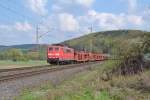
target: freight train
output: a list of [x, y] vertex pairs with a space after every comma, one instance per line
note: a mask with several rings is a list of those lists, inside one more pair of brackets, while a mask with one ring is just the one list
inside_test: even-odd
[[106, 55], [98, 53], [87, 52], [83, 51], [78, 51], [72, 48], [70, 48], [66, 46], [58, 44], [54, 44], [56, 45], [52, 45], [48, 46], [47, 51], [47, 62], [50, 64], [64, 64], [79, 63], [87, 62], [98, 61], [103, 61], [108, 59], [108, 57]]

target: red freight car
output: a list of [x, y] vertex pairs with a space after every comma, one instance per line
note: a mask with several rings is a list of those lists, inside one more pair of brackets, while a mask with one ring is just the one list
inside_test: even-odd
[[78, 52], [80, 51], [76, 51], [75, 54], [75, 59], [74, 57], [75, 62], [86, 62], [90, 60], [89, 57], [89, 53], [82, 51]]
[[90, 53], [90, 61], [100, 61], [104, 60], [104, 58], [103, 54], [95, 53]]

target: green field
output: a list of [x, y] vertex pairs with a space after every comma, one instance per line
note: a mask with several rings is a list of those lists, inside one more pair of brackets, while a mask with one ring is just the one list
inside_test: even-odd
[[[42, 85], [41, 86], [30, 90], [31, 89], [24, 90], [18, 98], [17, 96], [15, 100], [110, 100], [110, 97], [107, 91], [97, 91], [95, 87], [96, 85], [97, 84], [90, 85], [95, 81], [95, 76], [97, 76], [98, 72], [99, 69], [103, 69], [102, 68], [98, 68], [98, 70], [96, 69], [90, 69], [90, 70], [86, 72], [82, 72], [76, 75], [75, 75], [73, 79], [69, 80], [63, 82], [57, 86], [53, 85], [50, 83], [46, 83]], [[92, 79], [93, 81], [93, 82], [91, 81]]]
[[110, 66], [114, 65], [112, 61], [110, 61], [99, 65], [97, 65], [93, 68], [90, 69], [85, 72], [82, 72], [76, 75], [71, 79], [67, 80], [56, 86], [57, 85], [53, 85], [49, 82], [50, 83], [44, 83], [38, 87], [23, 90], [20, 96], [15, 98], [15, 100], [150, 100], [149, 84], [150, 80], [150, 71], [146, 71], [140, 74], [129, 76], [113, 76], [112, 79], [108, 80], [105, 80], [105, 75], [103, 72], [107, 69], [111, 68]]
[[48, 64], [45, 60], [33, 61], [34, 60], [26, 61], [20, 61], [14, 62], [10, 60], [0, 60], [0, 69], [8, 68], [12, 68], [25, 67], [37, 66], [42, 65], [47, 65]]

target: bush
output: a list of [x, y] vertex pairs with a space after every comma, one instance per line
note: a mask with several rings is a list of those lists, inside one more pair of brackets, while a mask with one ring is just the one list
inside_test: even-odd
[[121, 43], [116, 46], [118, 51], [119, 52], [115, 54], [117, 55], [116, 57], [120, 58], [120, 63], [114, 70], [113, 68], [113, 73], [118, 74], [126, 75], [127, 74], [133, 74], [141, 72], [146, 68], [147, 68], [145, 64], [144, 57], [144, 53], [145, 53], [149, 52], [150, 48], [150, 35], [148, 34], [144, 34], [144, 36], [140, 38], [142, 38], [142, 40], [138, 41], [135, 42], [135, 40], [133, 43], [126, 41], [120, 42], [118, 43]]
[[25, 55], [27, 54], [25, 54], [19, 49], [11, 48], [13, 49], [9, 49], [5, 51], [2, 51], [0, 54], [0, 59], [3, 60], [11, 60], [15, 62], [16, 61], [28, 61], [28, 57]]

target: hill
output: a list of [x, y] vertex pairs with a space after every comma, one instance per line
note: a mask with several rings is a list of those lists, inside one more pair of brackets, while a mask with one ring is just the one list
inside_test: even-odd
[[22, 44], [20, 45], [16, 45], [8, 46], [0, 45], [0, 50], [4, 50], [8, 49], [13, 48], [24, 50], [28, 50], [33, 49], [38, 45], [36, 44]]
[[134, 42], [138, 42], [141, 38], [141, 37], [145, 32], [146, 31], [134, 30], [115, 30], [113, 31], [107, 31], [101, 32], [97, 32], [90, 34], [77, 38], [70, 40], [64, 41], [63, 44], [68, 45], [66, 46], [72, 47], [78, 50], [82, 50], [98, 52], [109, 53], [111, 53], [111, 49], [114, 45], [116, 42], [117, 41], [123, 41]]
[[4, 49], [8, 48], [8, 46], [0, 45], [0, 50], [6, 50]]
[[[111, 53], [111, 49], [114, 45], [116, 42], [117, 41], [125, 41], [134, 42], [138, 42], [139, 39], [140, 41], [140, 37], [145, 33], [144, 31], [136, 30], [115, 30], [113, 31], [109, 31], [97, 32], [86, 35], [73, 39], [62, 42], [62, 44], [63, 44], [76, 49], [77, 50], [81, 50], [97, 52], [107, 53]], [[0, 50], [4, 50], [12, 48], [15, 48], [23, 50], [34, 50], [36, 48], [37, 44], [24, 44], [20, 45], [16, 45], [8, 46], [0, 45]], [[42, 44], [41, 46], [47, 46], [43, 44]]]

